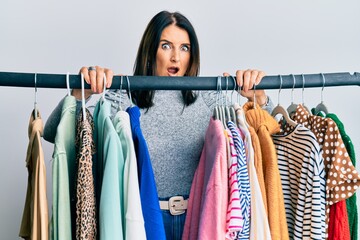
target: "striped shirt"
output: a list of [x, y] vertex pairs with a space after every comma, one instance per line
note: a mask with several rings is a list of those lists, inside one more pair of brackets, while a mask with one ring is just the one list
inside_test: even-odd
[[278, 162], [284, 198], [289, 235], [290, 239], [325, 239], [325, 192], [326, 188], [325, 173], [325, 168], [320, 147], [314, 134], [302, 125], [298, 124], [294, 131], [286, 135], [272, 135], [278, 158]]
[[244, 220], [241, 207], [240, 200], [240, 193], [238, 183], [237, 173], [237, 169], [238, 163], [236, 150], [234, 144], [233, 137], [229, 129], [225, 129], [226, 135], [229, 142], [229, 152], [228, 171], [229, 177], [228, 175], [229, 187], [229, 198], [226, 222], [227, 231], [226, 236], [227, 239], [235, 239], [237, 234], [235, 233], [243, 230]]
[[250, 202], [251, 197], [250, 186], [249, 174], [247, 169], [247, 165], [245, 147], [244, 143], [242, 139], [238, 128], [234, 123], [229, 121], [227, 125], [230, 130], [233, 137], [235, 147], [237, 155], [237, 174], [238, 184], [240, 195], [240, 201], [241, 209], [244, 219], [244, 224], [242, 232], [238, 232], [237, 239], [249, 239], [250, 235], [250, 208], [251, 200]]

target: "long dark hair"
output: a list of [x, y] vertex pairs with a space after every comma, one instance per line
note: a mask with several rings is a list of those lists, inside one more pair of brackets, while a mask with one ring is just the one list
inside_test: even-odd
[[[155, 74], [156, 66], [156, 56], [162, 32], [168, 25], [174, 24], [178, 27], [187, 31], [190, 41], [190, 59], [189, 66], [184, 76], [198, 76], [200, 69], [200, 54], [198, 40], [194, 28], [188, 19], [178, 12], [171, 13], [167, 11], [162, 11], [155, 15], [148, 24], [143, 35], [138, 51], [134, 67], [134, 75], [151, 76]], [[153, 100], [155, 91], [143, 90], [132, 91], [132, 101], [140, 108], [149, 108], [154, 105]], [[186, 107], [195, 102], [197, 95], [192, 91], [187, 91], [183, 90], [182, 92], [184, 104]]]

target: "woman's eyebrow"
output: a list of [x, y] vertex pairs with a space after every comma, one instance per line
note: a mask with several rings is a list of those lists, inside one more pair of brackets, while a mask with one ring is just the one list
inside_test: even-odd
[[[161, 39], [160, 42], [164, 42], [172, 44], [174, 44], [170, 41], [165, 39]], [[187, 43], [181, 43], [181, 45], [186, 45], [190, 46], [192, 44], [185, 42]]]
[[168, 40], [164, 39], [161, 39], [160, 42], [161, 42], [171, 43], [172, 45], [172, 42]]

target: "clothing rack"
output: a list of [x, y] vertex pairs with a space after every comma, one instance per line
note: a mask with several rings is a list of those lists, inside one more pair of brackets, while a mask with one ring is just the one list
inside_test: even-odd
[[[127, 77], [129, 80], [131, 90], [218, 90], [222, 89], [232, 91], [235, 86], [234, 78], [228, 77], [169, 77], [147, 76], [114, 76], [112, 85], [109, 89], [119, 89], [122, 81], [122, 89], [128, 89]], [[323, 73], [324, 79], [321, 73], [317, 74], [282, 75], [272, 76], [265, 76], [259, 85], [256, 86], [256, 89], [277, 89], [306, 88], [322, 87], [349, 86], [353, 85], [360, 86], [360, 73], [356, 72], [352, 74], [348, 72], [341, 72], [339, 73]], [[11, 72], [0, 72], [0, 86], [17, 87], [55, 88], [67, 88], [66, 81], [66, 74], [29, 73]], [[79, 74], [73, 75], [69, 75], [69, 82], [70, 88], [81, 88], [81, 78]], [[89, 89], [91, 86], [85, 83], [85, 88]], [[219, 78], [222, 82], [218, 81]], [[35, 82], [36, 75], [36, 84]]]

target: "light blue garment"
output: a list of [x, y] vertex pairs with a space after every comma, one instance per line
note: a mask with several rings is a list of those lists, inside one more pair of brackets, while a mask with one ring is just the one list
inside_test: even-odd
[[94, 136], [97, 148], [97, 163], [99, 171], [98, 174], [98, 181], [100, 181], [101, 190], [100, 194], [99, 213], [99, 225], [100, 239], [103, 240], [124, 239], [124, 223], [122, 219], [124, 218], [123, 180], [124, 162], [122, 147], [117, 133], [110, 118], [110, 103], [106, 101], [100, 100], [97, 104], [94, 111], [94, 123], [95, 127]]
[[138, 175], [137, 161], [133, 142], [132, 137], [129, 114], [124, 111], [119, 111], [115, 116], [113, 120], [114, 127], [118, 134], [121, 143], [125, 161], [124, 168], [123, 182], [124, 184], [124, 201], [125, 219], [122, 220], [125, 222], [125, 235], [124, 233], [125, 239], [129, 239], [146, 240], [144, 221], [141, 204], [140, 197]]
[[54, 240], [71, 239], [71, 208], [70, 202], [71, 196], [70, 191], [74, 190], [76, 154], [75, 149], [75, 129], [76, 121], [75, 123], [76, 111], [76, 99], [72, 96], [67, 96], [64, 100], [60, 122], [57, 128], [57, 130], [53, 155], [52, 167], [53, 189], [53, 202], [52, 207], [51, 232], [50, 237]]

